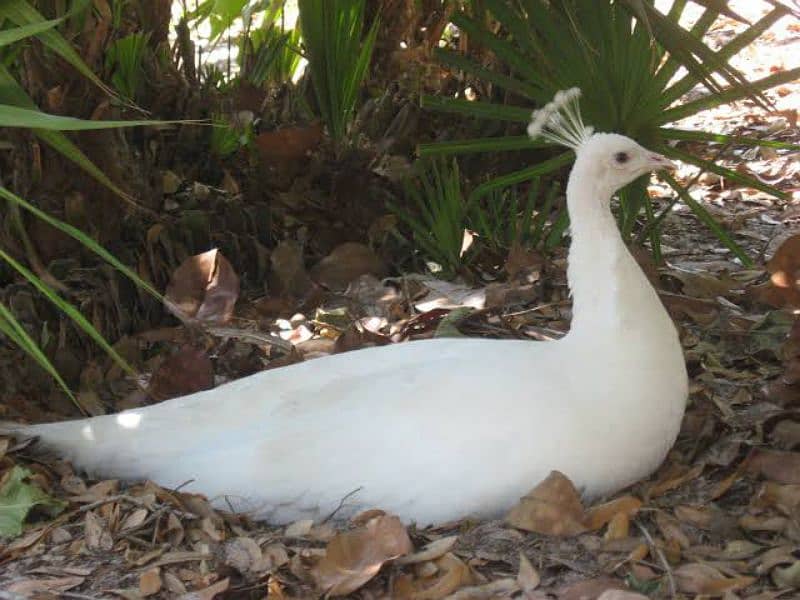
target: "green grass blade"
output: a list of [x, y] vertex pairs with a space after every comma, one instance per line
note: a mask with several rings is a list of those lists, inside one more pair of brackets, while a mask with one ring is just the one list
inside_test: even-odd
[[522, 136], [510, 136], [467, 139], [443, 142], [424, 143], [417, 146], [417, 154], [421, 157], [435, 156], [445, 154], [449, 155], [486, 152], [495, 152], [523, 150], [552, 147], [552, 144], [541, 139], [531, 140], [528, 135]]
[[663, 127], [659, 129], [664, 138], [670, 140], [709, 142], [747, 146], [766, 147], [796, 151], [800, 151], [800, 145], [786, 142], [741, 136], [735, 136], [704, 131], [694, 131]]
[[421, 106], [426, 109], [465, 115], [479, 118], [524, 123], [528, 123], [531, 119], [532, 109], [510, 106], [478, 101], [471, 102], [466, 100], [426, 95], [422, 95], [421, 100]]
[[13, 43], [31, 36], [37, 35], [54, 27], [61, 23], [63, 19], [54, 19], [13, 28], [0, 31], [0, 47], [6, 46]]
[[480, 185], [474, 189], [470, 195], [470, 202], [492, 191], [504, 188], [551, 173], [569, 164], [574, 160], [574, 153], [570, 151], [533, 166], [495, 178]]
[[[61, 57], [75, 68], [85, 77], [109, 95], [114, 96], [113, 91], [103, 83], [61, 34], [51, 28], [37, 34], [38, 39], [46, 46]], [[18, 26], [25, 26], [43, 23], [47, 20], [30, 4], [25, 0], [3, 0], [0, 4], [0, 18], [7, 19]], [[88, 0], [80, 0], [73, 5], [73, 9], [68, 15], [78, 11], [88, 4]]]
[[104, 248], [80, 230], [46, 213], [8, 190], [0, 185], [0, 196], [46, 222], [52, 226], [72, 237], [120, 271], [138, 286], [146, 291], [163, 303], [165, 300], [160, 293], [148, 283], [142, 279], [133, 271], [122, 263]]
[[[712, 94], [665, 111], [660, 118], [660, 124], [674, 122], [702, 111], [745, 98], [749, 95], [749, 91], [738, 87], [729, 87], [718, 93]], [[786, 71], [782, 71], [750, 83], [750, 88], [763, 91], [776, 86], [792, 82], [800, 78], [800, 67]]]
[[[125, 192], [110, 180], [106, 174], [95, 165], [84, 153], [61, 132], [53, 130], [34, 129], [33, 133], [52, 148], [76, 164], [96, 180], [114, 192], [124, 200], [137, 208], [141, 208], [132, 196]], [[9, 104], [33, 110], [39, 110], [33, 101], [2, 64], [0, 64], [0, 104]]]
[[756, 178], [747, 176], [735, 171], [721, 166], [711, 161], [709, 161], [675, 148], [665, 146], [660, 148], [660, 151], [667, 156], [705, 169], [739, 185], [759, 190], [780, 199], [784, 200], [788, 199], [788, 195], [773, 186], [763, 183]]
[[37, 110], [22, 108], [14, 105], [2, 104], [0, 108], [0, 127], [28, 128], [63, 131], [79, 131], [141, 126], [167, 125], [179, 123], [181, 121], [163, 121], [141, 120], [117, 121], [119, 120], [101, 121], [84, 120], [76, 118], [54, 115]]
[[0, 301], [0, 331], [38, 363], [58, 384], [69, 397], [82, 414], [87, 415], [87, 411], [81, 406], [61, 376], [35, 341], [30, 337], [26, 331], [4, 304]]
[[105, 351], [119, 367], [132, 376], [137, 376], [136, 372], [113, 348], [102, 335], [83, 315], [77, 308], [62, 298], [46, 283], [0, 248], [0, 258], [6, 262], [26, 279], [46, 298], [71, 319]]

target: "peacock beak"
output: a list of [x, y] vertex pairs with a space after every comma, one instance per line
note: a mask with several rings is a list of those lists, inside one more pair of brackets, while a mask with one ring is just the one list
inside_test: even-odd
[[664, 169], [669, 170], [675, 170], [676, 166], [673, 162], [664, 156], [660, 154], [655, 153], [651, 153], [648, 158], [648, 163], [651, 169], [655, 171]]

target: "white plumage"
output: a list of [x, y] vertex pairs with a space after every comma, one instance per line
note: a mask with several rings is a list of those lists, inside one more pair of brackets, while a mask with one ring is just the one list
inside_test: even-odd
[[438, 339], [366, 349], [266, 371], [211, 390], [135, 410], [83, 420], [15, 428], [17, 434], [32, 435], [96, 476], [153, 480], [168, 488], [192, 481], [185, 489], [204, 493], [223, 507], [232, 506], [277, 523], [328, 516], [344, 501], [339, 517], [377, 506], [424, 525], [469, 515], [495, 516], [506, 510], [553, 469], [561, 470], [589, 495], [607, 494], [646, 476], [659, 465], [678, 433], [687, 395], [687, 375], [676, 331], [656, 294], [622, 242], [609, 208], [612, 193], [638, 176], [669, 164], [627, 138], [611, 134], [591, 134], [577, 118], [576, 93], [571, 90], [534, 118], [533, 131], [574, 147], [577, 157], [566, 192], [572, 232], [568, 277], [574, 300], [574, 317], [570, 333], [560, 341], [545, 343], [475, 339]]

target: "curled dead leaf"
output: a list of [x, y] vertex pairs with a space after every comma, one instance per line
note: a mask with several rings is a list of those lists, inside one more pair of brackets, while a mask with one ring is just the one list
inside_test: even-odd
[[401, 565], [416, 564], [422, 562], [434, 560], [439, 558], [451, 550], [458, 539], [457, 535], [440, 538], [429, 543], [419, 551], [400, 558], [396, 562]]
[[180, 319], [195, 319], [203, 322], [223, 324], [230, 320], [240, 291], [239, 279], [229, 261], [215, 248], [206, 252], [186, 259], [173, 273], [165, 294], [166, 307]]
[[382, 515], [370, 520], [363, 528], [338, 534], [328, 543], [324, 557], [312, 568], [312, 574], [319, 589], [331, 596], [343, 596], [355, 591], [376, 575], [385, 562], [409, 553], [413, 548], [405, 528], [397, 516]]
[[776, 307], [790, 306], [795, 307], [800, 307], [800, 235], [794, 235], [783, 242], [766, 265], [767, 270], [770, 275], [770, 282], [771, 288], [764, 290], [761, 295], [762, 300]]
[[586, 532], [585, 512], [579, 495], [572, 482], [563, 474], [554, 470], [548, 476], [521, 499], [520, 503], [513, 507], [505, 519], [513, 527], [546, 535], [561, 536], [571, 536]]
[[621, 513], [630, 517], [636, 514], [642, 505], [642, 501], [634, 496], [624, 496], [598, 505], [594, 506], [586, 511], [585, 523], [588, 529], [593, 531], [599, 529], [610, 522], [615, 516]]
[[421, 563], [420, 566], [428, 566], [428, 569], [417, 569], [417, 577], [413, 579], [409, 577], [397, 578], [393, 586], [391, 597], [400, 600], [440, 600], [448, 598], [458, 590], [476, 584], [476, 579], [470, 567], [452, 553], [448, 553], [440, 558], [429, 563]]

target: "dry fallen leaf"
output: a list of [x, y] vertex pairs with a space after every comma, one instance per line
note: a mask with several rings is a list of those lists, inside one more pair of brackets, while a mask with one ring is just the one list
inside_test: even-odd
[[554, 471], [534, 488], [511, 510], [506, 519], [509, 524], [517, 528], [542, 534], [557, 536], [570, 536], [582, 533], [587, 530], [585, 523], [585, 513], [579, 494], [570, 480], [560, 472]]
[[318, 145], [322, 141], [323, 128], [321, 123], [317, 123], [304, 127], [289, 127], [279, 130], [260, 133], [255, 139], [261, 160], [268, 166], [282, 167], [289, 163], [295, 163], [306, 157], [307, 153]]
[[86, 513], [84, 521], [84, 531], [86, 547], [90, 550], [95, 551], [110, 551], [113, 546], [113, 539], [110, 533], [107, 529], [107, 525], [104, 519], [96, 515], [94, 511], [90, 511]]
[[341, 533], [334, 537], [327, 546], [325, 555], [312, 571], [316, 583], [319, 589], [331, 596], [343, 596], [355, 591], [376, 575], [385, 562], [409, 553], [413, 548], [405, 528], [398, 517], [383, 515], [370, 520], [363, 528]]
[[598, 505], [594, 506], [586, 511], [585, 522], [588, 529], [593, 531], [599, 529], [610, 522], [616, 515], [623, 514], [630, 517], [636, 514], [642, 505], [642, 501], [634, 496], [624, 496]]
[[476, 583], [475, 577], [468, 565], [467, 565], [452, 553], [448, 553], [435, 561], [420, 564], [428, 569], [417, 569], [417, 577], [413, 579], [409, 577], [399, 577], [394, 580], [391, 597], [400, 600], [440, 600], [448, 598], [458, 590]]
[[215, 248], [206, 252], [186, 259], [173, 273], [165, 294], [167, 308], [180, 318], [187, 318], [205, 322], [223, 324], [229, 321], [233, 315], [234, 307], [239, 295], [240, 287], [239, 279], [229, 261]]
[[597, 578], [584, 580], [562, 586], [557, 589], [556, 593], [558, 600], [597, 600], [604, 593], [610, 590], [625, 590], [625, 586], [622, 581], [608, 577], [599, 577]]
[[24, 597], [37, 597], [38, 594], [44, 594], [48, 597], [52, 594], [56, 594], [67, 591], [80, 585], [85, 581], [85, 577], [73, 576], [67, 577], [31, 579], [27, 579], [15, 582], [9, 585], [5, 591]]
[[229, 585], [229, 579], [226, 578], [215, 583], [203, 589], [191, 592], [177, 598], [177, 600], [213, 600], [218, 595], [228, 590]]
[[733, 592], [744, 588], [756, 581], [756, 577], [727, 577], [710, 565], [699, 563], [688, 563], [678, 567], [674, 572], [674, 576], [678, 589], [683, 592], [693, 594], [703, 594], [711, 596], [722, 596], [727, 592]]
[[398, 559], [396, 563], [400, 565], [409, 565], [437, 559], [449, 552], [458, 540], [458, 536], [454, 535], [438, 539], [431, 542], [424, 546], [421, 550]]
[[746, 461], [746, 469], [749, 473], [759, 475], [782, 484], [800, 484], [800, 452], [788, 452], [757, 448], [752, 451]]
[[325, 257], [318, 262], [310, 271], [311, 278], [319, 284], [334, 291], [344, 291], [352, 281], [363, 275], [372, 275], [379, 278], [386, 276], [386, 267], [384, 263], [371, 248], [363, 244], [352, 242], [346, 242], [336, 247]]
[[770, 274], [771, 289], [764, 290], [762, 300], [774, 306], [779, 307], [785, 306], [800, 307], [800, 235], [794, 235], [783, 242], [766, 265], [767, 270]]
[[185, 344], [176, 352], [170, 356], [160, 365], [151, 378], [148, 388], [148, 392], [153, 399], [161, 401], [209, 389], [214, 388], [214, 377], [213, 366], [204, 349]]
[[524, 595], [527, 595], [539, 586], [541, 579], [539, 574], [524, 554], [520, 551], [519, 556], [519, 568], [516, 580], [520, 590], [522, 591]]
[[139, 591], [142, 596], [147, 597], [157, 594], [162, 589], [162, 581], [159, 567], [155, 567], [142, 572], [139, 578]]

